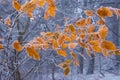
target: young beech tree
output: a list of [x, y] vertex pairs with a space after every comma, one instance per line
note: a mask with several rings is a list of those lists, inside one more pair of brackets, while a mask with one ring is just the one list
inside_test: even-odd
[[[59, 25], [57, 25], [55, 31], [53, 32], [41, 32], [39, 36], [34, 38], [34, 39], [24, 44], [24, 46], [22, 46], [19, 40], [13, 40], [15, 41], [11, 44], [13, 48], [14, 49], [18, 52], [20, 52], [23, 50], [25, 50], [28, 56], [36, 60], [40, 60], [41, 58], [40, 54], [37, 52], [41, 50], [41, 49], [48, 50], [46, 49], [51, 49], [57, 52], [58, 55], [65, 58], [71, 55], [72, 59], [65, 60], [65, 61], [58, 64], [58, 67], [62, 68], [65, 76], [66, 76], [69, 74], [70, 70], [70, 64], [72, 63], [76, 66], [80, 66], [78, 58], [76, 54], [73, 50], [74, 49], [77, 47], [81, 47], [85, 49], [87, 53], [88, 56], [91, 57], [91, 55], [96, 55], [96, 53], [101, 53], [104, 57], [108, 58], [107, 57], [113, 54], [118, 55], [120, 55], [120, 51], [111, 41], [107, 40], [106, 39], [107, 36], [109, 31], [108, 27], [106, 25], [106, 20], [104, 20], [108, 17], [112, 17], [113, 15], [120, 16], [120, 9], [113, 8], [111, 7], [107, 7], [101, 6], [101, 7], [96, 10], [97, 11], [89, 10], [85, 10], [84, 12], [86, 16], [84, 17], [86, 18], [75, 19], [76, 22], [75, 23], [65, 24], [67, 25], [63, 27], [65, 28], [61, 30]], [[23, 4], [21, 4], [17, 1], [19, 0], [13, 0], [12, 4], [15, 10], [18, 11], [18, 15], [15, 18], [19, 16], [20, 17], [24, 12], [28, 17], [33, 18], [34, 18], [33, 13], [34, 10], [39, 7], [42, 8], [46, 6], [44, 5], [47, 5], [46, 9], [45, 7], [44, 18], [49, 21], [50, 17], [55, 17], [57, 8], [54, 0], [30, 0]], [[13, 26], [14, 24], [9, 17], [8, 19], [6, 19], [4, 24], [8, 26], [8, 30], [10, 27], [10, 34], [8, 37], [12, 36], [11, 35], [11, 31], [16, 27]], [[1, 43], [0, 45], [0, 49], [4, 49], [7, 47], [4, 47]], [[94, 17], [98, 17], [99, 19], [96, 21]], [[69, 53], [68, 53], [65, 51], [69, 49]], [[68, 20], [68, 18], [66, 18], [66, 23]]]

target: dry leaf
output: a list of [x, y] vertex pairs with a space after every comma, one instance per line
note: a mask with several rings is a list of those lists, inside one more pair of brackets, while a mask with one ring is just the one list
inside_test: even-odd
[[46, 43], [43, 44], [43, 49], [46, 50], [48, 49], [49, 45]]
[[88, 16], [94, 16], [94, 11], [92, 10], [85, 10], [84, 13]]
[[58, 40], [57, 38], [58, 45], [62, 45], [64, 42], [65, 36], [66, 35], [62, 34], [58, 37]]
[[77, 34], [71, 34], [70, 37], [70, 41], [73, 42], [75, 41], [77, 36], [75, 35]]
[[44, 17], [47, 21], [49, 18], [49, 16], [48, 11], [45, 11], [44, 16]]
[[62, 49], [66, 49], [68, 46], [68, 44], [63, 43], [61, 46]]
[[117, 15], [120, 16], [120, 9], [117, 9]]
[[40, 60], [40, 56], [37, 52], [33, 46], [28, 46], [26, 47], [26, 51], [28, 55], [28, 56], [36, 60]]
[[86, 33], [82, 33], [82, 35], [81, 33], [79, 37], [82, 39], [85, 39], [86, 35]]
[[115, 52], [116, 55], [120, 55], [120, 50], [118, 50], [116, 51]]
[[68, 67], [64, 69], [64, 75], [67, 76], [70, 72], [70, 67]]
[[105, 20], [104, 20], [100, 18], [97, 22], [98, 25], [104, 25], [105, 24]]
[[52, 45], [53, 43], [53, 49], [59, 48], [57, 47], [59, 46], [57, 40], [53, 40]]
[[22, 5], [21, 7], [21, 11], [25, 12], [31, 19], [33, 16], [32, 12], [33, 12], [36, 7], [36, 5], [31, 1], [27, 2], [27, 3]]
[[108, 28], [104, 25], [98, 30], [99, 36], [101, 39], [105, 39], [107, 37], [108, 33]]
[[17, 51], [22, 51], [22, 47], [19, 41], [17, 40], [16, 40], [12, 43], [12, 47]]
[[79, 45], [80, 43], [80, 47], [84, 48], [85, 47], [85, 43], [83, 43], [79, 38], [78, 41]]
[[107, 7], [102, 7], [104, 6], [100, 7], [97, 11], [97, 15], [100, 17], [111, 17], [113, 15], [111, 10]]
[[11, 20], [12, 19], [8, 18], [5, 20], [5, 24], [8, 26], [12, 25], [11, 24]]
[[46, 0], [46, 2], [47, 2], [49, 6], [55, 6], [55, 0]]
[[100, 45], [100, 41], [98, 40], [93, 40], [89, 42], [93, 51], [97, 52], [101, 52], [102, 51], [100, 46], [98, 45]]
[[3, 49], [3, 45], [1, 43], [0, 45], [0, 49]]
[[102, 52], [103, 56], [107, 58], [109, 55], [110, 54], [108, 54], [106, 49], [103, 49]]
[[19, 0], [13, 0], [12, 4], [13, 8], [19, 12], [21, 8], [21, 4], [17, 1]]
[[102, 40], [101, 47], [108, 50], [116, 50], [116, 46], [110, 41], [104, 40], [103, 42]]
[[75, 43], [70, 43], [69, 42], [68, 47], [71, 49], [75, 48], [78, 44], [78, 43], [73, 42]]
[[69, 23], [68, 28], [70, 33], [76, 33], [76, 31], [74, 25], [70, 24]]
[[74, 64], [75, 66], [79, 66], [79, 62], [76, 54], [72, 52], [71, 55], [72, 56], [74, 60]]
[[89, 25], [88, 25], [87, 29], [88, 33], [91, 33], [95, 31], [95, 25], [93, 24]]
[[92, 40], [88, 43], [90, 43], [90, 45], [99, 45], [100, 41], [98, 40]]
[[86, 19], [84, 18], [82, 18], [76, 22], [76, 26], [81, 27], [85, 27], [86, 25]]
[[58, 64], [59, 67], [63, 69], [69, 66], [70, 66], [70, 65], [72, 62], [72, 60], [70, 59], [66, 60], [65, 61]]
[[53, 32], [47, 32], [45, 35], [45, 37], [49, 38], [49, 37], [53, 36]]
[[47, 11], [50, 16], [55, 17], [56, 13], [56, 6], [48, 6], [48, 10]]
[[47, 0], [38, 0], [36, 4], [40, 7], [43, 7], [45, 5], [46, 1]]
[[101, 49], [98, 45], [95, 45], [91, 46], [93, 51], [97, 52], [101, 52], [102, 50]]
[[67, 35], [65, 35], [65, 37], [64, 41], [67, 42], [71, 41], [70, 37]]
[[59, 67], [63, 69], [64, 75], [67, 76], [68, 75], [70, 71], [70, 67], [69, 67], [72, 62], [72, 60], [68, 59], [70, 60], [67, 60], [57, 65], [59, 66]]
[[86, 19], [86, 24], [89, 25], [91, 24], [91, 18], [90, 17]]
[[65, 57], [67, 57], [67, 54], [65, 50], [60, 49], [58, 50], [57, 51], [58, 55]]

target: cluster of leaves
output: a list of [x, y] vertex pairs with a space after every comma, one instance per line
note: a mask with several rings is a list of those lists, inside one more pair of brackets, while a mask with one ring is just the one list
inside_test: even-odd
[[[36, 37], [28, 43], [27, 43], [23, 46], [21, 46], [20, 42], [17, 40], [14, 41], [12, 45], [15, 50], [19, 52], [25, 49], [28, 56], [36, 60], [40, 60], [40, 56], [38, 52], [38, 50], [45, 49], [43, 50], [51, 49], [55, 50], [59, 56], [66, 57], [68, 57], [68, 52], [67, 54], [66, 49], [69, 49], [70, 51], [70, 55], [72, 56], [73, 60], [67, 60], [57, 65], [64, 70], [64, 74], [65, 76], [69, 74], [70, 70], [70, 65], [74, 60], [74, 65], [78, 67], [79, 63], [76, 53], [72, 50], [75, 49], [77, 47], [81, 47], [85, 49], [89, 57], [90, 56], [91, 58], [91, 54], [94, 53], [102, 53], [103, 55], [103, 56], [107, 57], [112, 54], [114, 53], [120, 55], [120, 52], [116, 47], [111, 41], [106, 40], [106, 38], [108, 34], [108, 28], [105, 23], [106, 23], [105, 20], [106, 17], [112, 17], [113, 15], [114, 14], [118, 16], [120, 16], [120, 9], [118, 9], [110, 7], [101, 7], [95, 11], [91, 10], [85, 10], [84, 12], [86, 16], [86, 18], [77, 19], [76, 22], [77, 23], [71, 23], [66, 25], [63, 30], [60, 30], [60, 26], [58, 25], [57, 24], [55, 32], [42, 32], [41, 31], [40, 36]], [[13, 3], [13, 7], [19, 12], [25, 12], [30, 18], [33, 17], [32, 11], [33, 12], [37, 6], [43, 8], [46, 3], [48, 4], [47, 9], [44, 15], [45, 19], [49, 19], [49, 16], [55, 17], [56, 10], [55, 1], [53, 0], [32, 0], [22, 5], [16, 0], [14, 0]], [[6, 22], [7, 25], [9, 25], [10, 21], [9, 18]], [[98, 16], [99, 20], [94, 20], [94, 17]], [[2, 44], [0, 44], [0, 48], [3, 48]]]
[[55, 17], [56, 12], [56, 8], [55, 1], [53, 0], [31, 0], [22, 5], [17, 1], [19, 0], [13, 0], [13, 3], [12, 4], [14, 8], [15, 9], [19, 12], [25, 12], [31, 19], [33, 16], [32, 12], [38, 7], [43, 8], [44, 8], [45, 4], [47, 4], [47, 9], [45, 10], [44, 17], [45, 19], [49, 19], [50, 16]]

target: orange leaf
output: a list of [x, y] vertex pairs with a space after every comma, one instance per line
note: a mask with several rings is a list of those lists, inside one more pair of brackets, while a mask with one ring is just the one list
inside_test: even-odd
[[67, 57], [67, 54], [65, 50], [64, 50], [58, 49], [60, 50], [57, 50], [58, 55], [65, 57]]
[[69, 67], [72, 61], [73, 60], [68, 59], [70, 60], [67, 60], [57, 65], [59, 66], [59, 67], [63, 69], [64, 75], [67, 76], [68, 75], [70, 71], [70, 67]]
[[43, 47], [45, 50], [50, 46], [46, 43], [44, 43], [43, 46]]
[[87, 25], [91, 24], [91, 18], [90, 17], [86, 19], [86, 23]]
[[94, 11], [92, 10], [85, 10], [84, 13], [88, 16], [94, 16]]
[[108, 29], [104, 24], [98, 31], [99, 35], [101, 39], [105, 39], [107, 37], [108, 33]]
[[53, 0], [46, 0], [46, 1], [48, 4], [48, 10], [47, 10], [49, 15], [53, 17], [55, 17], [56, 13], [56, 8], [55, 1]]
[[53, 32], [47, 32], [45, 35], [45, 37], [49, 37], [48, 38], [52, 36], [53, 36]]
[[81, 39], [85, 39], [86, 35], [87, 34], [83, 33], [79, 35], [81, 36], [80, 37]]
[[48, 10], [47, 11], [50, 16], [55, 17], [56, 13], [56, 6], [48, 6]]
[[81, 27], [85, 27], [86, 23], [86, 19], [84, 18], [80, 19], [80, 20], [76, 22], [76, 26]]
[[90, 43], [90, 45], [99, 45], [100, 41], [98, 40], [92, 40], [88, 43]]
[[70, 49], [74, 48], [79, 44], [77, 43], [73, 42], [75, 43], [69, 43], [68, 46]]
[[[31, 0], [31, 1], [32, 3], [37, 4], [39, 0]], [[30, 1], [30, 0], [29, 0], [29, 1]]]
[[110, 41], [104, 40], [103, 42], [102, 40], [101, 47], [108, 50], [116, 50], [116, 46]]
[[72, 56], [74, 60], [74, 64], [75, 66], [79, 66], [79, 62], [76, 54], [72, 52], [71, 55]]
[[64, 42], [61, 46], [62, 49], [66, 49], [68, 46], [68, 44], [64, 44]]
[[100, 7], [97, 11], [97, 15], [100, 17], [111, 17], [112, 16], [112, 12], [109, 8], [105, 7], [101, 6], [103, 7]]
[[[117, 15], [120, 16], [120, 9], [117, 9]], [[115, 8], [115, 10], [116, 10], [116, 9]]]
[[54, 39], [52, 43], [53, 45], [53, 49], [54, 49], [58, 48], [58, 42], [55, 40]]
[[46, 0], [46, 2], [47, 2], [49, 6], [55, 6], [55, 0]]
[[101, 49], [98, 45], [95, 45], [91, 46], [93, 51], [97, 52], [101, 52], [102, 50]]
[[101, 52], [102, 51], [99, 45], [100, 43], [100, 41], [98, 40], [93, 40], [89, 42], [93, 51], [97, 52]]
[[88, 33], [90, 33], [94, 32], [95, 28], [95, 25], [93, 24], [89, 25], [88, 25], [87, 29]]
[[33, 11], [36, 7], [37, 6], [33, 3], [29, 1], [29, 2], [26, 3], [21, 6], [21, 10], [24, 12], [33, 12]]
[[84, 48], [85, 47], [85, 43], [83, 43], [79, 38], [78, 41], [79, 45], [80, 43], [80, 47]]
[[47, 21], [49, 18], [49, 16], [48, 11], [45, 11], [44, 16], [44, 17]]
[[33, 18], [33, 14], [31, 13], [25, 13], [31, 18]]
[[66, 35], [62, 34], [58, 37], [58, 40], [57, 38], [58, 45], [62, 45], [64, 42], [65, 36]]
[[80, 33], [82, 30], [79, 28], [77, 32]]
[[27, 2], [27, 3], [22, 5], [21, 7], [21, 11], [25, 12], [31, 19], [33, 16], [32, 12], [33, 12], [36, 7], [36, 5], [31, 1]]
[[71, 40], [70, 41], [72, 42], [76, 40], [76, 34], [71, 34], [70, 37]]
[[109, 55], [105, 49], [103, 49], [102, 52], [103, 56], [107, 58]]
[[40, 60], [40, 56], [34, 48], [33, 46], [28, 46], [26, 47], [26, 51], [28, 55], [28, 56], [36, 60]]
[[8, 18], [5, 20], [5, 24], [8, 26], [12, 25], [11, 24], [11, 20], [12, 19]]
[[1, 43], [0, 45], [0, 49], [3, 49], [3, 45]]
[[120, 50], [118, 50], [116, 51], [115, 52], [116, 55], [120, 55]]
[[19, 0], [13, 0], [12, 4], [13, 8], [19, 12], [21, 7], [21, 4], [17, 1]]
[[106, 22], [102, 19], [99, 19], [97, 22], [98, 25], [104, 25], [105, 23]]
[[18, 40], [16, 40], [12, 43], [12, 47], [17, 51], [22, 51], [22, 47]]
[[73, 60], [69, 59], [65, 61], [58, 64], [59, 67], [63, 69], [69, 66], [71, 66], [69, 65], [73, 62], [71, 61]]
[[65, 37], [64, 41], [67, 42], [71, 41], [70, 37], [67, 35], [65, 35]]
[[70, 24], [69, 23], [68, 28], [70, 33], [76, 33], [74, 25]]
[[40, 7], [43, 7], [45, 5], [46, 1], [47, 0], [38, 0], [36, 4]]
[[64, 69], [64, 75], [67, 76], [70, 72], [70, 67], [68, 67]]

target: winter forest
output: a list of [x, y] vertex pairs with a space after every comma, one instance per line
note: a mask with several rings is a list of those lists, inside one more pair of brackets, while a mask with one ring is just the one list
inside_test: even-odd
[[120, 80], [120, 0], [0, 0], [0, 80]]

